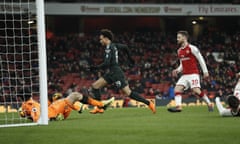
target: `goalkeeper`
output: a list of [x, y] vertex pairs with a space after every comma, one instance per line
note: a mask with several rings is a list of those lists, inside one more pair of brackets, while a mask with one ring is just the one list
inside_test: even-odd
[[[102, 102], [95, 100], [92, 98], [88, 96], [82, 94], [78, 92], [72, 92], [68, 97], [64, 98], [61, 97], [61, 95], [57, 95], [59, 96], [54, 98], [55, 95], [57, 94], [53, 95], [53, 99], [55, 99], [55, 101], [53, 101], [53, 103], [48, 106], [48, 116], [49, 120], [60, 120], [65, 119], [68, 117], [72, 110], [81, 111], [81, 103], [88, 104], [102, 108], [104, 108], [104, 109], [110, 105], [114, 100], [114, 97], [113, 97], [106, 101]], [[40, 105], [39, 103], [35, 101], [30, 97], [28, 101], [24, 102], [19, 110], [20, 116], [22, 117], [26, 117], [31, 120], [35, 122], [37, 122], [40, 116]]]

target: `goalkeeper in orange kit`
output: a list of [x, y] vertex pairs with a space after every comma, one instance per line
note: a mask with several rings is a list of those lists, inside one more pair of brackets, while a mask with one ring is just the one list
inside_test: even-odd
[[28, 99], [30, 100], [26, 100], [28, 101], [22, 103], [22, 105], [19, 110], [19, 113], [21, 117], [26, 117], [31, 120], [35, 122], [37, 122], [40, 116], [40, 104], [36, 101], [31, 98]]
[[66, 101], [65, 97], [64, 99], [61, 93], [57, 92], [51, 98], [48, 103], [48, 118], [51, 120], [59, 120], [66, 119], [70, 114], [72, 110], [75, 110], [81, 113], [83, 104], [78, 101], [74, 102], [74, 104], [70, 107]]
[[[60, 120], [65, 119], [68, 117], [72, 110], [80, 111], [81, 109], [81, 103], [88, 104], [102, 108], [106, 109], [114, 100], [114, 97], [113, 97], [106, 101], [102, 102], [95, 100], [92, 98], [88, 96], [82, 94], [78, 92], [72, 92], [69, 96], [65, 98], [61, 98], [55, 101], [53, 101], [53, 103], [48, 106], [48, 116], [49, 120]], [[20, 115], [20, 116], [29, 118], [30, 119], [35, 122], [37, 122], [40, 116], [40, 104], [30, 98], [28, 101], [24, 102], [23, 103], [19, 111]]]

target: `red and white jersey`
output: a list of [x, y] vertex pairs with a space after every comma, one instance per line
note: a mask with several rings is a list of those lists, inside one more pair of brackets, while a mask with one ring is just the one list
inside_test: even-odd
[[196, 46], [189, 44], [187, 46], [183, 48], [179, 48], [178, 51], [178, 57], [180, 60], [180, 66], [177, 68], [178, 72], [182, 72], [184, 74], [199, 74], [198, 63], [199, 63], [203, 72], [204, 73], [208, 73], [208, 70], [205, 62], [200, 52]]

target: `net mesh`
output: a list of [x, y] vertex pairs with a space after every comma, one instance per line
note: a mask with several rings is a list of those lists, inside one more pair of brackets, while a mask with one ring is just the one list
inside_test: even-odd
[[28, 119], [20, 117], [18, 113], [18, 110], [22, 103], [31, 97], [39, 102], [39, 79], [38, 48], [36, 26], [36, 15], [35, 1], [29, 0], [5, 0], [2, 2], [0, 2], [0, 125], [23, 123], [27, 123], [31, 122]]

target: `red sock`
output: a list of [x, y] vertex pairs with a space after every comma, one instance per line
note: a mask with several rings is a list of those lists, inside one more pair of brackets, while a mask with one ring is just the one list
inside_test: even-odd
[[202, 90], [201, 93], [200, 92], [199, 96], [202, 97], [204, 96], [204, 92]]

